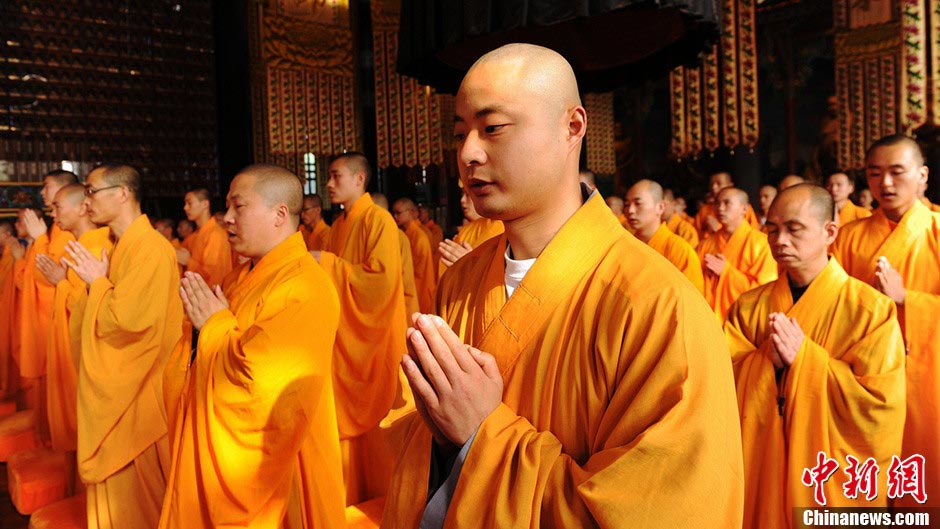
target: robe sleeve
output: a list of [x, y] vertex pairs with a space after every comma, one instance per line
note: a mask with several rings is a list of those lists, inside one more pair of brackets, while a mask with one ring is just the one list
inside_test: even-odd
[[[241, 526], [264, 517], [273, 493], [288, 485], [293, 476], [299, 450], [316, 418], [316, 410], [328, 402], [332, 408], [331, 373], [332, 344], [338, 320], [336, 303], [314, 296], [291, 296], [291, 291], [309, 291], [288, 281], [267, 295], [257, 319], [248, 328], [241, 328], [233, 313], [227, 309], [217, 312], [206, 323], [200, 333], [196, 359], [198, 399], [206, 405], [195, 418], [197, 442], [205, 456], [196, 461], [198, 475], [207, 483], [217, 483], [226, 500], [207, 510], [214, 525]], [[313, 435], [336, 437], [335, 422], [332, 430], [325, 429], [322, 419]]]
[[727, 260], [723, 274], [727, 275], [726, 281], [732, 292], [745, 292], [763, 284], [769, 283], [777, 278], [777, 266], [770, 253], [769, 247], [765, 246], [758, 250], [749, 266], [743, 269], [737, 267]]
[[198, 251], [193, 252], [186, 270], [199, 273], [210, 287], [221, 284], [226, 275], [233, 269], [231, 248], [222, 230], [218, 228], [206, 238], [205, 246]]

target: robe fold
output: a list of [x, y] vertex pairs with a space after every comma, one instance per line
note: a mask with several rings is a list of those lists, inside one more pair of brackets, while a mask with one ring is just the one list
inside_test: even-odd
[[413, 313], [420, 311], [418, 300], [417, 288], [415, 283], [414, 272], [414, 267], [410, 244], [409, 240], [404, 233], [399, 230], [399, 243], [402, 260], [403, 292], [405, 303], [406, 326], [411, 324], [410, 318]]
[[666, 223], [667, 227], [674, 233], [682, 238], [694, 248], [698, 247], [699, 241], [698, 234], [694, 226], [685, 220], [677, 214], [674, 213]]
[[[489, 219], [481, 217], [458, 228], [458, 232], [452, 240], [457, 243], [467, 243], [473, 248], [477, 247], [487, 240], [496, 236], [504, 232], [504, 227], [502, 221]], [[441, 275], [449, 268], [441, 262], [439, 268], [439, 275]]]
[[[65, 254], [65, 244], [76, 239], [71, 233], [62, 230], [54, 224], [47, 233], [38, 237], [28, 249], [24, 258], [26, 263], [23, 276], [21, 307], [21, 330], [20, 375], [26, 378], [37, 378], [46, 375], [46, 349], [51, 327], [55, 286], [49, 283], [36, 266], [36, 256], [42, 254], [48, 255], [57, 264]], [[100, 252], [96, 257], [100, 258]]]
[[443, 240], [443, 231], [441, 227], [435, 223], [434, 219], [429, 219], [427, 223], [422, 224], [428, 234], [432, 252], [432, 262], [436, 263], [440, 260], [439, 245]]
[[897, 311], [907, 350], [906, 365], [907, 409], [904, 433], [903, 457], [921, 453], [925, 458], [927, 505], [940, 506], [940, 383], [940, 327], [936, 319], [940, 309], [940, 214], [934, 213], [918, 201], [894, 227], [879, 208], [870, 217], [856, 221], [842, 228], [831, 251], [849, 274], [871, 285], [876, 285], [875, 270], [879, 256], [885, 256], [902, 277], [906, 291], [905, 305]]
[[399, 229], [388, 211], [374, 204], [369, 194], [365, 193], [353, 203], [346, 213], [338, 216], [333, 223], [325, 250], [321, 253], [320, 264], [331, 278], [339, 296], [340, 308], [340, 323], [334, 348], [333, 380], [348, 504], [358, 503], [384, 494], [388, 477], [375, 469], [392, 465], [386, 461], [372, 461], [373, 455], [383, 453], [382, 440], [378, 425], [388, 413], [398, 392], [399, 363], [406, 350], [405, 333], [406, 321]]
[[858, 219], [870, 217], [873, 213], [866, 209], [856, 205], [851, 200], [847, 200], [846, 203], [838, 213], [838, 224], [840, 227], [848, 224], [848, 223]]
[[[66, 279], [56, 284], [50, 333], [47, 348], [47, 378], [46, 405], [52, 448], [57, 451], [75, 451], [77, 443], [77, 397], [78, 369], [81, 347], [81, 328], [87, 300], [86, 284], [73, 270], [67, 269]], [[110, 255], [113, 247], [108, 227], [89, 230], [77, 239], [91, 254], [100, 257], [103, 249]]]
[[13, 396], [16, 390], [19, 376], [18, 364], [14, 359], [14, 336], [18, 333], [14, 330], [18, 323], [17, 316], [19, 312], [19, 292], [15, 284], [15, 267], [16, 263], [8, 246], [4, 246], [0, 260], [0, 398], [6, 399]]
[[647, 244], [661, 254], [689, 279], [701, 294], [704, 290], [704, 280], [701, 262], [694, 248], [689, 245], [684, 239], [669, 230], [665, 224], [661, 224]]
[[[861, 281], [848, 276], [836, 260], [832, 258], [795, 305], [786, 275], [746, 293], [732, 307], [725, 327], [735, 371], [744, 453], [745, 481], [746, 485], [744, 528], [791, 527], [793, 508], [819, 507], [814, 498], [814, 488], [800, 482], [804, 469], [815, 467], [818, 451], [837, 461], [842, 469], [849, 464], [845, 456], [852, 455], [862, 464], [871, 456], [885, 473], [893, 456], [900, 452], [905, 409], [904, 348], [893, 302]], [[786, 370], [779, 389], [772, 360], [769, 317], [775, 311], [796, 319], [806, 336], [791, 366]], [[866, 500], [864, 492], [855, 500], [847, 498], [842, 488], [845, 478], [841, 471], [823, 484], [828, 507], [886, 507], [888, 497], [883, 489], [873, 501]], [[782, 413], [779, 407], [778, 394], [784, 396]]]
[[270, 251], [253, 268], [243, 264], [225, 279], [224, 292], [231, 306], [212, 315], [200, 331], [195, 359], [189, 367], [190, 351], [185, 348], [171, 359], [164, 379], [167, 393], [181, 391], [179, 398], [168, 397], [168, 402], [178, 402], [177, 410], [167, 410], [170, 416], [172, 462], [160, 528], [238, 527], [279, 528], [289, 510], [304, 529], [341, 527], [345, 526], [343, 481], [331, 372], [334, 339], [339, 319], [339, 304], [333, 284], [307, 251], [303, 236], [297, 232]]
[[414, 277], [420, 311], [424, 313], [430, 313], [434, 307], [434, 296], [437, 284], [437, 275], [434, 268], [435, 263], [428, 236], [418, 219], [414, 219], [405, 227], [404, 232], [409, 241], [413, 263]]
[[[723, 231], [702, 240], [697, 250], [698, 255], [703, 267], [705, 297], [722, 324], [726, 319], [728, 310], [734, 301], [745, 292], [776, 279], [778, 272], [777, 265], [772, 256], [766, 235], [743, 221], [729, 238]], [[716, 276], [704, 268], [705, 254], [722, 254], [726, 259], [724, 269], [720, 275]]]
[[166, 485], [163, 465], [168, 464], [167, 421], [164, 407], [162, 376], [168, 357], [182, 334], [183, 311], [179, 293], [179, 276], [175, 253], [169, 242], [152, 227], [146, 215], [141, 215], [133, 221], [115, 245], [108, 275], [91, 282], [82, 327], [78, 385], [78, 432], [77, 453], [79, 474], [88, 487], [89, 528], [152, 528], [156, 526]]
[[[594, 194], [552, 238], [508, 301], [504, 280], [505, 235], [490, 240], [454, 265], [443, 278], [437, 297], [440, 314], [464, 341], [495, 356], [505, 382], [502, 403], [483, 421], [467, 454], [443, 527], [636, 527], [653, 528], [740, 527], [743, 496], [741, 449], [729, 353], [712, 313], [694, 288], [656, 252], [622, 230], [598, 193]], [[388, 496], [381, 527], [416, 528], [426, 504], [432, 439], [430, 431], [415, 414]]]
[[219, 226], [214, 217], [210, 217], [207, 221], [194, 232], [193, 237], [186, 248], [190, 251], [191, 256], [185, 270], [200, 274], [209, 286], [221, 285], [224, 278], [233, 269], [233, 252], [231, 248], [226, 230]]

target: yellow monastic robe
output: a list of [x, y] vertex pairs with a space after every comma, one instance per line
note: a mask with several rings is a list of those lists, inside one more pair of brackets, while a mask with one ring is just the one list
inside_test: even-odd
[[[473, 248], [477, 247], [487, 240], [496, 236], [504, 232], [504, 227], [502, 221], [489, 219], [482, 217], [459, 227], [456, 235], [453, 239], [454, 242], [459, 243], [465, 242]], [[441, 262], [439, 268], [439, 275], [441, 275], [449, 268]]]
[[[81, 345], [81, 330], [87, 296], [86, 284], [69, 268], [65, 279], [56, 285], [50, 333], [47, 349], [47, 380], [46, 405], [52, 446], [57, 451], [75, 451], [77, 443], [77, 390]], [[87, 231], [77, 240], [93, 255], [100, 257], [103, 249], [110, 254], [113, 247], [109, 228], [103, 227]]]
[[[743, 293], [765, 283], [775, 280], [778, 274], [777, 265], [772, 256], [766, 235], [747, 224], [742, 222], [729, 238], [723, 231], [702, 240], [697, 250], [698, 255], [703, 264], [705, 297], [722, 323], [726, 320], [728, 310], [734, 301]], [[726, 259], [724, 268], [720, 276], [715, 276], [704, 269], [704, 254], [722, 254]]]
[[940, 311], [940, 217], [920, 203], [916, 202], [895, 227], [879, 208], [870, 217], [856, 221], [841, 229], [831, 251], [849, 274], [871, 285], [876, 285], [875, 272], [878, 256], [885, 256], [902, 277], [906, 290], [905, 305], [899, 308], [898, 317], [906, 345], [907, 414], [905, 423], [903, 457], [919, 453], [925, 457], [927, 505], [940, 506], [940, 383], [940, 328], [936, 318]]
[[661, 254], [689, 279], [701, 294], [704, 290], [704, 280], [701, 262], [694, 248], [689, 245], [686, 241], [668, 229], [666, 225], [661, 223], [659, 227], [647, 244]]
[[426, 233], [419, 220], [414, 219], [406, 226], [404, 233], [409, 240], [413, 262], [415, 285], [417, 289], [418, 304], [421, 312], [426, 313], [432, 312], [434, 307], [434, 296], [437, 284], [437, 277], [435, 273], [433, 255], [431, 251], [430, 242]]
[[114, 247], [108, 276], [95, 280], [89, 287], [82, 329], [78, 390], [78, 469], [82, 480], [87, 483], [89, 529], [151, 529], [157, 525], [166, 484], [164, 470], [169, 462], [166, 414], [164, 406], [162, 376], [169, 355], [181, 336], [183, 313], [179, 292], [179, 276], [175, 253], [167, 240], [152, 227], [146, 215], [141, 215], [131, 223]]
[[633, 231], [632, 230], [628, 221], [627, 215], [625, 213], [621, 213], [617, 218], [618, 222], [622, 225], [621, 226], [629, 231]]
[[18, 291], [15, 285], [15, 261], [8, 246], [4, 246], [0, 260], [0, 398], [5, 399], [13, 395], [17, 386], [16, 381], [18, 377], [18, 364], [14, 361], [13, 348], [14, 325], [17, 321], [16, 316], [19, 311]]
[[[710, 237], [714, 233], [707, 227], [706, 219], [709, 215], [717, 218], [717, 210], [715, 205], [711, 204], [703, 204], [694, 219], [693, 225], [698, 231], [698, 235], [700, 240]], [[759, 216], [755, 212], [750, 204], [747, 204], [745, 214], [745, 222], [749, 225], [754, 228], [760, 229], [761, 225]], [[721, 228], [721, 223], [718, 223], [719, 231]]]
[[[190, 366], [190, 349], [184, 348], [172, 358], [164, 375], [169, 402], [178, 402], [178, 409], [170, 409], [172, 458], [167, 492], [159, 527], [180, 529], [225, 527], [280, 528], [287, 513], [299, 523], [290, 527], [309, 529], [343, 527], [345, 523], [342, 472], [331, 371], [334, 338], [339, 318], [339, 303], [331, 281], [307, 251], [302, 235], [298, 232], [276, 246], [253, 267], [243, 265], [225, 279], [224, 291], [231, 307], [213, 314], [201, 329], [194, 363]], [[170, 392], [182, 391], [177, 399]]]
[[400, 252], [402, 257], [403, 291], [406, 309], [406, 325], [411, 325], [411, 314], [420, 311], [418, 300], [417, 288], [415, 284], [413, 259], [409, 240], [405, 234], [399, 230], [399, 238]]
[[312, 231], [307, 232], [306, 228], [301, 227], [305, 233], [305, 243], [308, 250], [313, 251], [320, 251], [324, 249], [327, 239], [328, 241], [330, 230], [330, 226], [321, 218], [314, 227]]
[[872, 212], [866, 209], [856, 205], [851, 200], [847, 200], [845, 205], [838, 213], [838, 226], [844, 226], [855, 220], [868, 217], [872, 215]]
[[[743, 497], [741, 449], [731, 370], [726, 344], [711, 312], [695, 289], [656, 252], [622, 230], [598, 193], [593, 195], [550, 241], [508, 301], [504, 281], [506, 236], [491, 239], [454, 265], [444, 277], [437, 295], [441, 315], [464, 341], [495, 356], [505, 382], [502, 403], [484, 420], [471, 444], [443, 527], [555, 527], [740, 528]], [[382, 528], [417, 528], [427, 500], [432, 438], [426, 425], [415, 415], [387, 500]]]
[[27, 251], [25, 258], [26, 265], [24, 269], [21, 304], [21, 336], [20, 375], [26, 378], [36, 378], [46, 376], [46, 351], [48, 338], [50, 334], [55, 286], [48, 282], [36, 266], [36, 255], [45, 254], [58, 263], [65, 254], [65, 243], [76, 240], [71, 233], [61, 230], [56, 224], [49, 231], [37, 238]]
[[191, 256], [186, 268], [187, 271], [199, 273], [209, 286], [221, 285], [224, 278], [233, 269], [233, 253], [228, 238], [227, 232], [217, 224], [214, 218], [210, 217], [193, 235], [194, 237], [188, 246]]
[[[900, 452], [904, 417], [904, 348], [893, 302], [862, 282], [848, 276], [836, 260], [832, 259], [794, 305], [786, 275], [744, 294], [732, 307], [725, 327], [735, 371], [744, 453], [745, 479], [745, 528], [791, 528], [794, 507], [817, 507], [813, 489], [800, 482], [804, 469], [815, 467], [820, 450], [844, 467], [847, 454], [856, 457], [862, 464], [871, 456], [886, 473], [892, 457]], [[792, 365], [783, 373], [781, 392], [776, 379], [769, 336], [769, 314], [779, 311], [797, 320], [806, 337]], [[878, 498], [868, 502], [863, 493], [855, 500], [847, 498], [842, 488], [846, 478], [841, 471], [824, 484], [826, 507], [883, 507], [888, 504], [881, 474]], [[778, 395], [783, 397], [783, 409], [779, 408]]]
[[325, 250], [321, 253], [320, 264], [332, 279], [340, 300], [340, 324], [334, 349], [334, 387], [348, 504], [357, 503], [384, 494], [387, 478], [381, 468], [391, 467], [392, 461], [377, 461], [380, 450], [370, 444], [385, 442], [369, 436], [377, 432], [379, 423], [389, 411], [398, 392], [398, 365], [406, 349], [405, 335], [406, 323], [401, 255], [399, 247], [399, 230], [388, 211], [374, 204], [369, 194], [365, 193], [343, 214], [334, 221]]
[[682, 238], [692, 246], [692, 248], [696, 248], [699, 243], [698, 233], [693, 225], [687, 222], [677, 214], [674, 213], [666, 223], [667, 227], [674, 233]]
[[443, 240], [443, 231], [441, 227], [437, 225], [433, 219], [429, 219], [427, 223], [423, 224], [423, 226], [428, 234], [432, 252], [433, 260], [434, 264], [438, 262], [440, 258], [439, 249], [439, 245]]

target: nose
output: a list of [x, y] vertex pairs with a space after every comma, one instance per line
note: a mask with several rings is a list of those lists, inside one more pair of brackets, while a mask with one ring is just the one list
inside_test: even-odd
[[458, 147], [458, 158], [463, 165], [468, 167], [485, 163], [486, 157], [479, 135], [476, 131], [471, 130], [466, 135]]

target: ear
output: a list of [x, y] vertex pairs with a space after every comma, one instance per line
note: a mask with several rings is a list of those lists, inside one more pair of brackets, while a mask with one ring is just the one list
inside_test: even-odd
[[570, 146], [578, 145], [581, 141], [586, 133], [587, 127], [587, 118], [585, 109], [580, 105], [575, 107], [568, 112], [567, 125], [567, 140]]
[[666, 203], [663, 199], [663, 201], [659, 201], [655, 206], [655, 211], [660, 218], [662, 217], [665, 211], [666, 207]]
[[277, 205], [275, 209], [275, 216], [274, 223], [277, 228], [282, 226], [290, 221], [290, 211], [287, 205], [282, 203]]
[[926, 183], [927, 183], [928, 179], [928, 177], [929, 169], [927, 165], [923, 165], [920, 169], [920, 175], [919, 182]]
[[826, 235], [826, 245], [828, 246], [832, 244], [835, 240], [838, 234], [839, 229], [837, 223], [833, 221], [827, 221], [824, 226], [824, 230]]

